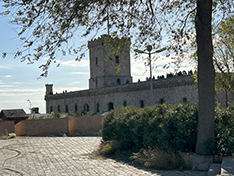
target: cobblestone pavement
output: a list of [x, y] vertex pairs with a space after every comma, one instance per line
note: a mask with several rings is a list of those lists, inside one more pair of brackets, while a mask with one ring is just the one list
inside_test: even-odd
[[138, 175], [173, 176], [205, 176], [207, 172], [191, 171], [185, 171], [181, 172], [177, 171], [163, 171], [139, 168], [120, 162], [110, 159], [102, 159], [93, 157], [89, 154], [93, 152], [97, 148], [101, 141], [101, 137], [17, 137], [17, 138], [6, 140], [0, 140], [0, 176], [60, 176], [101, 175], [128, 175], [126, 176], [134, 175], [134, 176]]

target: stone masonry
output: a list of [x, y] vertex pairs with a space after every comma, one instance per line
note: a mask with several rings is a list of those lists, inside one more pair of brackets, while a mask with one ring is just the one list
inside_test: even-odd
[[[57, 112], [65, 113], [78, 111], [83, 112], [90, 112], [93, 114], [100, 114], [121, 106], [129, 106], [144, 107], [150, 105], [150, 80], [141, 82], [132, 83], [132, 80], [130, 68], [130, 49], [128, 43], [125, 43], [126, 39], [119, 39], [125, 44], [121, 44], [119, 51], [114, 54], [108, 54], [112, 50], [108, 43], [110, 40], [105, 34], [99, 38], [89, 42], [88, 46], [90, 50], [90, 70], [89, 89], [80, 91], [66, 92], [53, 94], [53, 84], [46, 84], [46, 93], [45, 97], [46, 105], [46, 113]], [[153, 104], [171, 103], [172, 104], [183, 102], [192, 103], [198, 103], [198, 87], [191, 75], [185, 75], [156, 79], [152, 79], [153, 89]], [[227, 101], [233, 101], [234, 99], [232, 94], [225, 92], [220, 92], [216, 97], [216, 101], [220, 102], [222, 106], [226, 105]], [[121, 71], [119, 72], [115, 69], [119, 66]]]

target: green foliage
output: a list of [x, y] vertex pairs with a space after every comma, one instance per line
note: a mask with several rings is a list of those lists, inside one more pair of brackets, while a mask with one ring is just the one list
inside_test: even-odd
[[54, 112], [52, 115], [52, 118], [60, 118], [61, 116], [62, 115], [58, 112]]
[[114, 140], [120, 142], [121, 149], [129, 149], [133, 147], [142, 148], [157, 147], [161, 150], [166, 151], [170, 150], [171, 151], [181, 150], [182, 151], [194, 151], [195, 144], [196, 140], [197, 118], [197, 107], [193, 105], [184, 104], [180, 104], [174, 105], [162, 104], [164, 105], [157, 105], [140, 109], [135, 107], [122, 107], [108, 113], [105, 118], [103, 127], [102, 131], [103, 141], [109, 141]]
[[[166, 104], [156, 105], [149, 107], [142, 108], [130, 107], [120, 107], [110, 112], [105, 116], [102, 132], [103, 141], [115, 141], [120, 148], [114, 147], [115, 150], [120, 150], [122, 151], [134, 149], [154, 149], [156, 148], [163, 152], [175, 153], [176, 151], [189, 152], [194, 152], [195, 150], [197, 135], [197, 130], [198, 108], [196, 105], [184, 104], [177, 104], [173, 105]], [[213, 145], [208, 141], [204, 141], [209, 150], [213, 151], [215, 155], [224, 156], [230, 156], [234, 151], [234, 106], [227, 109], [216, 108], [215, 113], [215, 148], [209, 148]], [[110, 142], [109, 144], [112, 152], [114, 152]]]
[[175, 169], [179, 170], [186, 169], [192, 169], [190, 168], [189, 168], [181, 157], [177, 154], [173, 152], [165, 152], [157, 148], [153, 149], [147, 149], [149, 150], [142, 149], [138, 152], [133, 154], [130, 158], [134, 163], [142, 165], [146, 167], [149, 167], [157, 169], [163, 169], [170, 170]]
[[216, 138], [215, 151], [214, 151], [216, 155], [227, 156], [231, 156], [234, 152], [234, 106], [233, 106], [223, 110], [225, 109], [216, 108], [215, 111], [215, 136]]
[[216, 72], [218, 72], [218, 74], [216, 74], [216, 89], [218, 90], [223, 89], [228, 90], [232, 92], [234, 92], [234, 76], [233, 74], [234, 70], [233, 66], [234, 62], [233, 63], [234, 57], [234, 37], [233, 39], [234, 31], [233, 27], [234, 23], [234, 15], [232, 15], [222, 21], [220, 25], [217, 28], [215, 32], [216, 32], [214, 45], [214, 61]]

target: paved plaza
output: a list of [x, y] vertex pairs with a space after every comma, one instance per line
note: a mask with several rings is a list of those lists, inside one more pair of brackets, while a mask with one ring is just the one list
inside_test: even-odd
[[208, 172], [192, 171], [185, 171], [181, 172], [177, 171], [163, 171], [159, 170], [138, 168], [122, 162], [116, 162], [116, 160], [99, 158], [90, 155], [93, 151], [97, 149], [101, 141], [101, 137], [17, 137], [17, 138], [5, 140], [0, 140], [0, 176], [65, 176], [96, 175], [100, 176], [107, 175], [117, 175], [119, 176], [124, 175], [128, 176], [133, 175], [141, 175], [148, 176], [146, 175], [165, 176], [205, 176]]

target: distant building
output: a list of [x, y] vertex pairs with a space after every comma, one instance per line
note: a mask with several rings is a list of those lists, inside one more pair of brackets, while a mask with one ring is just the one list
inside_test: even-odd
[[23, 109], [9, 109], [7, 110], [1, 110], [0, 117], [1, 120], [11, 120], [15, 122], [16, 123], [17, 123], [22, 120], [26, 120], [28, 117], [28, 116]]
[[[46, 91], [45, 99], [46, 103], [46, 113], [57, 112], [64, 113], [80, 111], [81, 112], [91, 112], [94, 114], [98, 114], [109, 111], [120, 106], [134, 106], [143, 108], [150, 105], [150, 79], [143, 81], [138, 80], [138, 82], [134, 83], [132, 81], [130, 62], [130, 48], [129, 43], [125, 42], [126, 39], [121, 39], [122, 42], [121, 47], [116, 47], [117, 52], [111, 53], [111, 46], [106, 42], [108, 36], [104, 35], [103, 36], [95, 40], [89, 42], [88, 46], [90, 51], [90, 70], [89, 89], [87, 90], [68, 92], [66, 91], [62, 93], [56, 94], [53, 93], [53, 84], [46, 84]], [[198, 103], [198, 86], [194, 82], [191, 71], [188, 75], [184, 72], [176, 76], [171, 74], [169, 74], [166, 79], [164, 76], [158, 76], [158, 79], [152, 79], [153, 87], [153, 104], [169, 103], [173, 104], [181, 102], [194, 103]], [[221, 103], [221, 105], [225, 106], [227, 99], [230, 101], [234, 100], [233, 95], [229, 93], [225, 96], [224, 92], [220, 92], [216, 98], [217, 101]], [[116, 68], [120, 67], [120, 72], [117, 72]]]

